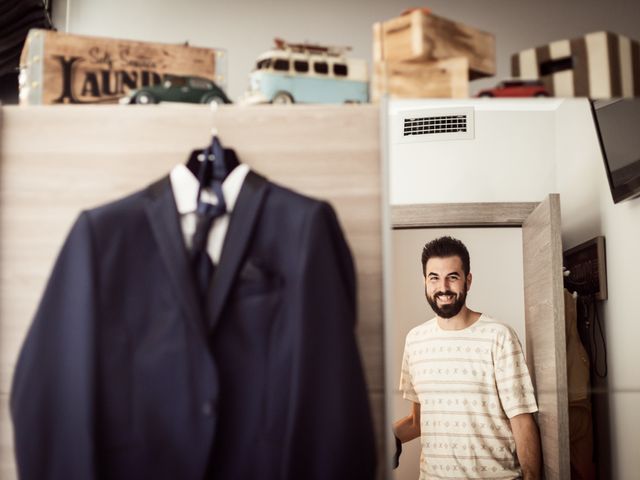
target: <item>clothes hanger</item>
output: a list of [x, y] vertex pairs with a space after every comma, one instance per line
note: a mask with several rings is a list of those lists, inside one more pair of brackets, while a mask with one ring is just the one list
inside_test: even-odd
[[[186, 164], [187, 168], [200, 180], [200, 184], [208, 186], [215, 181], [222, 182], [229, 174], [234, 169], [240, 164], [235, 153], [232, 149], [225, 149], [219, 139], [217, 128], [213, 127], [211, 133], [212, 138], [210, 144], [203, 149], [193, 150]], [[212, 110], [215, 112], [218, 108], [216, 103], [212, 102]]]
[[223, 147], [217, 134], [213, 132], [211, 143], [203, 149], [193, 150], [186, 164], [187, 167], [203, 184], [208, 185], [215, 181], [223, 181], [235, 167], [239, 166], [239, 162], [235, 153], [232, 149], [227, 149]]

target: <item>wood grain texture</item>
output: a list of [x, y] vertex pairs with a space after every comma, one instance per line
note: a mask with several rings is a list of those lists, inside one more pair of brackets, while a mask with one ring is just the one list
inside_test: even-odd
[[372, 54], [373, 62], [379, 62], [384, 60], [383, 42], [382, 27], [382, 22], [375, 22], [372, 27], [372, 39], [373, 37], [372, 46]]
[[482, 31], [476, 28], [419, 10], [416, 10], [409, 14], [394, 18], [382, 23], [383, 59], [389, 61], [430, 61], [443, 60], [456, 57], [464, 57], [468, 59], [469, 78], [473, 79], [495, 75], [496, 70], [495, 51], [495, 35]]
[[459, 227], [504, 226], [520, 227], [523, 222], [538, 204], [533, 202], [530, 203], [471, 203], [412, 205], [396, 205], [391, 207], [391, 221], [394, 228], [418, 228], [455, 226]]
[[49, 30], [35, 29], [28, 34], [21, 58], [21, 65], [25, 70], [27, 91], [21, 93], [21, 104], [28, 105], [63, 103], [59, 100], [64, 90], [65, 63], [69, 64], [70, 93], [79, 103], [98, 103], [108, 101], [114, 103], [131, 89], [123, 80], [123, 71], [127, 81], [135, 83], [139, 87], [152, 81], [152, 73], [158, 82], [162, 75], [167, 73], [178, 75], [204, 77], [218, 82], [216, 63], [219, 55], [225, 54], [220, 50], [173, 44], [166, 44], [68, 34]]
[[[379, 115], [376, 106], [302, 106], [222, 107], [214, 114], [207, 106], [76, 106], [8, 107], [1, 109], [0, 140], [0, 399], [6, 398], [18, 353], [60, 246], [79, 212], [136, 191], [168, 172], [175, 164], [184, 162], [192, 149], [206, 145], [214, 124], [223, 143], [235, 149], [241, 160], [273, 181], [308, 195], [326, 199], [334, 206], [351, 248], [357, 268], [359, 320], [358, 335], [375, 418], [379, 445], [383, 444], [383, 402], [375, 399], [383, 395], [381, 221]], [[0, 471], [3, 479], [15, 479], [10, 425], [4, 401], [0, 413]]]
[[387, 61], [375, 62], [373, 70], [371, 85], [371, 95], [373, 103], [379, 101], [382, 95], [387, 94], [393, 98], [469, 98], [468, 58], [462, 57], [455, 57], [450, 59], [417, 63], [410, 63], [394, 61]]
[[560, 197], [554, 193], [541, 203], [524, 222], [522, 227], [524, 272], [526, 345], [527, 361], [533, 380], [539, 407], [538, 419], [542, 443], [545, 478], [549, 480], [570, 478], [567, 380], [562, 269], [562, 249], [560, 237]]
[[9, 404], [9, 395], [6, 393], [0, 393], [0, 479], [7, 480], [16, 478], [15, 467], [13, 461], [13, 445], [12, 430], [10, 427]]

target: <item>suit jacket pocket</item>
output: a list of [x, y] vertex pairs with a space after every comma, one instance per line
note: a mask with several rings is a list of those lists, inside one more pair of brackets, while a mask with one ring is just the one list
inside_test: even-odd
[[265, 267], [259, 260], [249, 258], [243, 265], [239, 273], [234, 286], [234, 296], [240, 299], [259, 295], [263, 295], [275, 293], [279, 291], [281, 287], [282, 281], [281, 277], [274, 271]]

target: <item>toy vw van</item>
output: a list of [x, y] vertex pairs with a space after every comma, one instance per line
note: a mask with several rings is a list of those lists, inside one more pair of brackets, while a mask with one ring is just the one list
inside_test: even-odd
[[328, 47], [306, 44], [291, 44], [276, 38], [276, 48], [260, 55], [253, 71], [250, 75], [250, 89], [240, 101], [245, 104], [268, 103], [282, 104], [299, 103], [363, 103], [368, 101], [368, 75], [366, 61], [361, 59], [349, 59], [344, 56], [347, 47]]

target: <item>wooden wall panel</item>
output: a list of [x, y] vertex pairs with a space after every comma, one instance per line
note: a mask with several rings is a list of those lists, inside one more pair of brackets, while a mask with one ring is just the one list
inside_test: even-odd
[[81, 106], [7, 107], [0, 110], [0, 416], [0, 475], [3, 480], [15, 478], [10, 425], [6, 400], [17, 355], [60, 246], [80, 210], [98, 205], [139, 189], [168, 172], [174, 165], [185, 161], [190, 151], [207, 143], [214, 123], [224, 144], [235, 148], [241, 160], [272, 180], [309, 195], [328, 199], [335, 208], [352, 250], [357, 267], [359, 316], [358, 333], [380, 444], [383, 430], [383, 401], [381, 205], [379, 121], [378, 108], [370, 105], [352, 106], [302, 106], [220, 107], [216, 113], [204, 106]]

